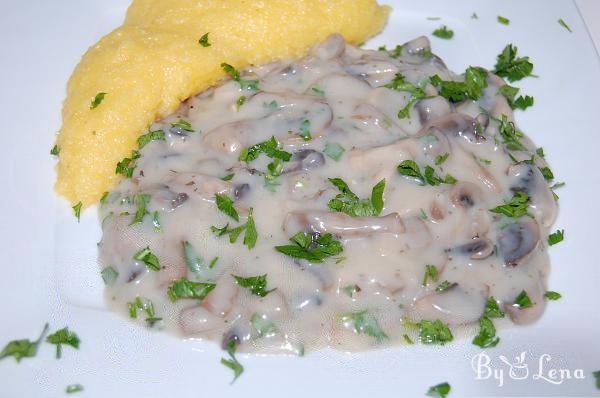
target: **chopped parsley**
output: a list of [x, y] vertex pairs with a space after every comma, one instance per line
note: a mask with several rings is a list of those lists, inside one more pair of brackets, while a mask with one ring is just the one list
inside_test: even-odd
[[516, 298], [514, 304], [514, 306], [519, 307], [517, 308], [523, 309], [528, 308], [533, 306], [533, 304], [531, 300], [525, 290], [522, 290]]
[[58, 330], [54, 333], [47, 336], [46, 342], [56, 345], [56, 357], [57, 359], [61, 358], [62, 350], [62, 344], [67, 345], [79, 350], [80, 340], [76, 333], [69, 330], [67, 327]]
[[160, 266], [158, 258], [152, 253], [149, 247], [145, 247], [147, 248], [142, 249], [136, 253], [133, 257], [136, 260], [141, 261], [145, 264], [147, 268], [153, 271], [160, 271]]
[[499, 15], [497, 17], [497, 21], [502, 24], [504, 25], [508, 25], [510, 24], [510, 20], [509, 19]]
[[182, 243], [184, 255], [184, 259], [187, 267], [190, 272], [195, 273], [199, 273], [201, 270], [205, 260], [201, 257], [196, 255], [192, 245], [187, 241], [183, 241]]
[[473, 338], [472, 343], [482, 348], [495, 347], [501, 339], [496, 336], [496, 330], [491, 320], [485, 316], [482, 316], [479, 321], [480, 329], [478, 335]]
[[212, 46], [211, 45], [211, 43], [209, 43], [209, 37], [208, 37], [210, 32], [208, 32], [201, 36], [198, 42], [201, 46], [206, 47]]
[[103, 101], [105, 96], [107, 93], [103, 92], [99, 92], [99, 94], [98, 92], [92, 101], [91, 101], [90, 105], [90, 109], [94, 109], [100, 105]]
[[310, 131], [310, 120], [306, 119], [305, 119], [301, 122], [299, 130], [299, 134], [305, 142], [306, 141], [310, 141], [312, 138]]
[[246, 102], [247, 98], [247, 97], [242, 95], [242, 96], [239, 97], [236, 102], [237, 110]]
[[114, 267], [110, 266], [108, 266], [101, 271], [101, 276], [106, 286], [107, 285], [111, 285], [115, 283], [119, 275], [118, 271], [116, 271]]
[[559, 24], [571, 33], [572, 33], [572, 31], [571, 29], [567, 24], [561, 17], [558, 21]]
[[78, 222], [80, 221], [80, 217], [82, 205], [82, 203], [80, 200], [78, 203], [73, 206], [72, 207], [74, 216], [76, 217]]
[[409, 116], [412, 105], [418, 101], [427, 97], [423, 89], [411, 83], [406, 81], [404, 77], [401, 73], [397, 73], [392, 81], [384, 86], [385, 87], [397, 91], [402, 92], [406, 92], [412, 94], [407, 104], [399, 111], [397, 116], [400, 119], [408, 118]]
[[592, 374], [596, 380], [596, 388], [600, 390], [600, 371], [596, 371], [592, 373]]
[[354, 294], [361, 291], [360, 287], [358, 285], [354, 284], [355, 285], [350, 285], [344, 286], [341, 290], [351, 298], [353, 298]]
[[172, 302], [182, 299], [197, 299], [202, 300], [216, 287], [216, 283], [196, 282], [191, 281], [186, 278], [181, 278], [170, 285], [167, 292], [168, 297]]
[[236, 210], [233, 205], [233, 200], [226, 195], [221, 195], [217, 193], [215, 196], [215, 201], [218, 209], [222, 212], [235, 220], [239, 222], [239, 216]]
[[143, 311], [146, 315], [146, 321], [151, 327], [155, 323], [163, 319], [155, 316], [155, 312], [154, 307], [152, 301], [146, 299], [142, 299], [138, 295], [134, 301], [127, 303], [130, 317], [133, 319], [137, 319], [138, 311]]
[[438, 344], [442, 345], [453, 340], [453, 336], [448, 326], [438, 319], [434, 321], [426, 320], [422, 320], [418, 323], [419, 329], [419, 335], [420, 339], [423, 344]]
[[555, 231], [557, 232], [551, 233], [548, 237], [548, 244], [551, 246], [563, 241], [564, 239], [564, 229], [560, 230]]
[[528, 209], [529, 195], [524, 192], [518, 191], [513, 196], [510, 201], [504, 204], [488, 210], [493, 213], [502, 214], [508, 217], [517, 218], [523, 217], [528, 214], [527, 209]]
[[258, 90], [258, 86], [259, 80], [245, 80], [240, 78], [240, 73], [232, 65], [225, 63], [221, 63], [221, 68], [230, 76], [232, 80], [236, 81], [239, 83], [242, 90]]
[[224, 227], [218, 228], [220, 227], [211, 226], [211, 231], [216, 234], [219, 238], [220, 236], [229, 235], [230, 243], [235, 243], [242, 232], [245, 232], [243, 243], [250, 249], [254, 248], [258, 237], [253, 216], [253, 208], [250, 208], [249, 211], [246, 223], [245, 223], [234, 228], [230, 228], [228, 223]]
[[405, 160], [396, 167], [399, 173], [404, 176], [413, 178], [421, 185], [427, 185], [436, 186], [442, 184], [455, 184], [456, 180], [453, 176], [449, 174], [442, 178], [436, 175], [434, 168], [428, 165], [424, 169], [424, 174], [422, 174], [418, 165], [412, 160]]
[[146, 134], [140, 136], [137, 141], [139, 149], [141, 149], [145, 146], [152, 141], [157, 140], [165, 140], [165, 134], [163, 130], [156, 130], [154, 131], [150, 131]]
[[501, 310], [496, 300], [493, 296], [490, 296], [487, 300], [486, 305], [484, 311], [484, 316], [488, 318], [501, 318], [505, 317], [505, 313]]
[[438, 155], [435, 159], [434, 163], [438, 166], [442, 164], [448, 159], [449, 155], [449, 153], [445, 153], [441, 155]]
[[499, 129], [500, 136], [502, 137], [502, 142], [506, 147], [510, 151], [525, 151], [526, 149], [524, 145], [519, 141], [523, 137], [523, 133], [521, 131], [517, 130], [513, 122], [508, 120], [508, 118], [506, 115], [502, 115], [500, 120]]
[[563, 296], [559, 293], [554, 291], [547, 291], [546, 293], [545, 291], [544, 297], [548, 299], [549, 300], [555, 301], [561, 299], [562, 297]]
[[450, 39], [454, 36], [454, 32], [452, 30], [448, 29], [446, 25], [444, 25], [439, 28], [433, 31], [432, 34], [437, 37], [439, 38], [446, 39]]
[[311, 89], [316, 95], [320, 96], [324, 96], [325, 94], [325, 92], [319, 87], [312, 87], [312, 89]]
[[375, 338], [379, 342], [389, 338], [385, 332], [381, 328], [375, 316], [366, 310], [344, 314], [341, 317], [342, 322], [352, 322], [353, 326], [354, 332], [360, 334], [365, 334]]
[[139, 194], [134, 196], [133, 201], [137, 205], [137, 209], [132, 222], [131, 221], [131, 225], [137, 223], [141, 223], [146, 215], [150, 214], [147, 209], [147, 205], [152, 197], [148, 194]]
[[548, 166], [543, 166], [545, 167], [540, 167], [539, 169], [543, 176], [545, 180], [550, 181], [554, 179], [554, 175], [552, 171]]
[[327, 143], [323, 151], [326, 155], [337, 162], [338, 161], [339, 161], [345, 151], [344, 146], [343, 148], [340, 144], [334, 143]]
[[509, 85], [505, 85], [500, 87], [498, 91], [505, 97], [509, 105], [513, 109], [519, 109], [524, 110], [534, 105], [534, 98], [528, 95], [524, 96], [520, 96], [515, 99], [520, 89]]
[[451, 386], [446, 382], [430, 387], [426, 395], [426, 396], [439, 398], [446, 398], [448, 394], [449, 394], [451, 390]]
[[442, 292], [450, 288], [451, 287], [456, 285], [456, 283], [450, 283], [449, 281], [445, 280], [444, 280], [436, 287], [435, 291], [439, 293], [440, 292]]
[[507, 78], [510, 82], [517, 81], [532, 75], [533, 65], [529, 60], [529, 57], [517, 57], [517, 49], [518, 48], [509, 43], [497, 57], [497, 62], [493, 71], [496, 75]]
[[235, 175], [235, 173], [230, 173], [232, 174], [224, 175], [226, 176], [219, 178], [223, 181], [231, 181]]
[[193, 132], [196, 130], [194, 130], [189, 122], [185, 120], [181, 119], [180, 118], [177, 122], [171, 123], [171, 126], [180, 130], [188, 132]]
[[487, 79], [487, 73], [484, 69], [470, 66], [466, 70], [464, 80], [463, 82], [451, 81], [453, 80], [447, 81], [443, 80], [437, 75], [432, 76], [430, 79], [431, 84], [437, 87], [441, 96], [452, 102], [459, 102], [467, 98], [474, 100], [479, 99], [482, 95], [484, 89], [488, 86]]
[[80, 392], [84, 390], [84, 387], [80, 384], [71, 384], [66, 387], [65, 392], [68, 394]]
[[158, 211], [154, 211], [152, 214], [152, 222], [154, 231], [157, 232], [157, 233], [162, 231], [162, 228], [159, 217], [159, 213]]
[[60, 148], [55, 144], [52, 148], [50, 152], [51, 155], [55, 156], [59, 156], [60, 150]]
[[240, 276], [232, 275], [236, 281], [241, 287], [248, 288], [251, 292], [253, 294], [260, 297], [264, 297], [271, 292], [275, 290], [275, 288], [270, 290], [265, 290], [267, 285], [267, 274], [257, 276], [244, 278]]
[[401, 56], [402, 51], [403, 47], [402, 45], [396, 45], [394, 49], [392, 50], [387, 50], [386, 46], [381, 46], [376, 50], [387, 53], [387, 55], [393, 58], [397, 58]]
[[353, 217], [362, 216], [378, 216], [381, 212], [384, 206], [383, 197], [386, 182], [384, 178], [373, 187], [370, 199], [361, 199], [351, 191], [347, 184], [341, 178], [329, 178], [329, 180], [334, 186], [338, 188], [341, 192], [328, 202], [328, 206], [332, 211], [341, 212]]
[[279, 149], [279, 145], [275, 137], [271, 137], [269, 140], [259, 143], [247, 148], [244, 148], [240, 153], [239, 160], [244, 162], [249, 163], [258, 158], [258, 156], [262, 153], [269, 157], [273, 159], [280, 159], [284, 161], [289, 161], [293, 155], [290, 153]]
[[412, 345], [414, 344], [414, 342], [411, 337], [407, 334], [403, 334], [403, 338], [406, 343]]
[[238, 377], [243, 373], [244, 369], [235, 356], [236, 347], [236, 343], [233, 339], [227, 343], [227, 352], [230, 358], [229, 359], [221, 358], [221, 364], [222, 364], [230, 369], [234, 372], [234, 377], [231, 383], [235, 382]]
[[0, 353], [0, 360], [12, 356], [18, 362], [25, 358], [35, 357], [40, 343], [43, 339], [49, 328], [49, 324], [45, 324], [45, 325], [38, 339], [32, 342], [28, 339], [14, 340], [7, 343]]
[[136, 150], [132, 150], [131, 156], [125, 158], [119, 162], [117, 164], [115, 172], [117, 174], [121, 174], [127, 178], [131, 178], [136, 165], [135, 161], [141, 157], [140, 153]]
[[299, 259], [304, 259], [314, 263], [321, 263], [326, 258], [340, 254], [343, 250], [342, 243], [334, 239], [331, 233], [321, 235], [317, 234], [308, 234], [305, 232], [299, 232], [289, 239], [295, 244], [290, 245], [276, 246], [275, 249], [279, 252], [291, 257]]
[[433, 282], [437, 282], [439, 275], [438, 270], [434, 265], [428, 264], [425, 267], [425, 271], [422, 283], [422, 287], [427, 285], [427, 281], [430, 280]]
[[259, 338], [267, 337], [275, 332], [275, 327], [273, 323], [267, 319], [266, 315], [262, 315], [255, 312], [251, 317], [250, 322], [252, 326], [257, 332]]

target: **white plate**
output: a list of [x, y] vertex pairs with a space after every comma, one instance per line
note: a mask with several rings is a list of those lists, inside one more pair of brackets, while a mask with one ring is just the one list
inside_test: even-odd
[[[552, 268], [549, 287], [564, 294], [562, 300], [550, 303], [543, 318], [533, 326], [502, 330], [500, 346], [485, 352], [492, 363], [482, 367], [479, 381], [471, 359], [482, 351], [466, 340], [443, 347], [401, 347], [372, 352], [349, 354], [329, 350], [313, 353], [304, 358], [239, 356], [247, 371], [230, 387], [231, 372], [218, 363], [222, 354], [215, 344], [177, 340], [167, 334], [151, 333], [103, 309], [102, 288], [95, 259], [95, 244], [99, 237], [95, 211], [87, 211], [77, 225], [66, 202], [53, 195], [53, 161], [48, 153], [60, 123], [60, 109], [68, 76], [87, 47], [122, 21], [127, 0], [61, 1], [14, 2], [3, 6], [0, 27], [2, 46], [0, 74], [3, 150], [0, 159], [0, 174], [5, 184], [1, 202], [0, 245], [3, 265], [0, 282], [0, 346], [15, 338], [34, 338], [48, 321], [54, 329], [68, 324], [83, 340], [80, 351], [65, 349], [61, 360], [54, 359], [53, 347], [43, 344], [37, 357], [17, 364], [10, 358], [0, 362], [0, 397], [61, 397], [67, 384], [80, 383], [86, 387], [81, 396], [222, 397], [242, 394], [259, 397], [354, 396], [422, 397], [430, 386], [447, 380], [453, 387], [452, 396], [598, 396], [591, 371], [600, 370], [600, 291], [600, 270], [595, 252], [599, 219], [596, 201], [600, 184], [598, 169], [600, 69], [598, 59], [575, 5], [564, 1], [397, 1], [386, 31], [367, 45], [398, 44], [446, 24], [456, 32], [453, 40], [432, 39], [433, 49], [457, 72], [471, 64], [493, 67], [497, 53], [510, 41], [532, 58], [539, 79], [529, 78], [518, 83], [525, 93], [535, 96], [535, 107], [517, 115], [519, 126], [545, 149], [558, 180], [568, 182], [559, 192], [561, 212], [556, 226], [566, 229], [566, 242], [551, 248]], [[572, 379], [550, 382], [550, 369], [567, 369]], [[510, 369], [499, 356], [512, 363], [524, 351], [523, 361]], [[494, 377], [486, 378], [488, 369], [503, 375], [503, 385]], [[510, 27], [495, 22], [498, 14], [510, 18]], [[563, 17], [574, 31], [570, 34], [556, 22]], [[574, 379], [580, 369], [585, 379]], [[538, 378], [540, 360], [543, 374]], [[442, 17], [438, 22], [426, 17]]]

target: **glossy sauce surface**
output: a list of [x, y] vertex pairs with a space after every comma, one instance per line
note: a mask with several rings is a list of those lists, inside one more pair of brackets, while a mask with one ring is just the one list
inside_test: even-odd
[[[452, 103], [440, 96], [430, 77], [460, 81], [464, 78], [449, 71], [441, 60], [431, 53], [426, 38], [418, 38], [404, 45], [400, 54], [360, 49], [345, 44], [340, 36], [332, 36], [303, 59], [259, 66], [185, 101], [177, 113], [151, 127], [165, 135], [144, 145], [131, 176], [105, 197], [100, 212], [103, 234], [98, 253], [102, 268], [113, 267], [119, 275], [107, 285], [107, 301], [113, 309], [128, 315], [128, 305], [139, 297], [142, 309], [133, 311], [140, 322], [153, 317], [147, 324], [186, 336], [215, 340], [224, 345], [234, 340], [242, 351], [300, 354], [326, 345], [351, 351], [404, 342], [406, 333], [416, 340], [413, 322], [439, 320], [453, 329], [478, 323], [491, 296], [515, 324], [534, 322], [543, 313], [545, 285], [549, 265], [546, 238], [557, 214], [557, 205], [540, 169], [547, 166], [528, 137], [520, 136], [521, 150], [508, 150], [499, 128], [502, 120], [513, 122], [512, 110], [498, 89], [505, 82], [490, 73], [481, 98]], [[315, 249], [317, 238], [329, 235], [344, 248], [319, 262], [284, 255], [274, 247], [295, 244], [288, 239], [303, 232]], [[215, 285], [205, 298], [169, 299], [168, 288], [181, 279]], [[341, 179], [365, 207], [351, 215], [332, 210], [331, 200], [342, 192], [330, 179]], [[527, 215], [512, 218], [491, 211], [520, 193], [529, 197]], [[387, 87], [398, 74], [427, 95], [410, 105], [408, 117], [399, 118], [397, 113], [409, 103], [413, 94]], [[251, 211], [257, 234], [256, 244], [244, 243], [248, 228], [231, 244], [231, 234], [220, 236], [216, 228], [245, 226]], [[248, 161], [248, 148], [273, 138], [278, 150], [292, 154], [289, 160], [278, 159], [271, 150]], [[246, 278], [267, 275], [264, 298], [239, 285], [233, 275]], [[240, 218], [238, 222], [217, 208], [216, 195], [230, 198]], [[374, 186], [384, 180], [383, 207], [379, 213], [370, 199]], [[424, 178], [400, 174], [397, 168], [413, 160]], [[158, 260], [157, 271], [136, 256], [146, 247]], [[512, 303], [524, 290], [534, 305], [520, 309]], [[141, 201], [148, 200], [140, 222], [134, 222]], [[434, 169], [427, 179], [425, 168]]]

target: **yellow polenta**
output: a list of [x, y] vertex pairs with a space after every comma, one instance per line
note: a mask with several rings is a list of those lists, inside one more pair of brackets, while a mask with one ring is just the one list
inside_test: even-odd
[[[351, 44], [362, 42], [379, 31], [386, 22], [389, 9], [378, 5], [375, 0], [133, 0], [123, 25], [103, 38], [86, 52], [69, 81], [62, 115], [64, 121], [57, 140], [60, 152], [56, 190], [73, 203], [81, 201], [86, 206], [97, 202], [103, 193], [111, 189], [120, 177], [115, 174], [115, 165], [136, 147], [136, 139], [153, 122], [175, 111], [181, 101], [205, 89], [224, 76], [219, 64], [226, 62], [238, 68], [275, 59], [301, 56], [313, 45], [332, 33], [340, 32]], [[103, 102], [91, 110], [90, 103], [100, 91], [106, 93]], [[199, 38], [208, 31], [211, 47], [204, 47], [199, 44]]]

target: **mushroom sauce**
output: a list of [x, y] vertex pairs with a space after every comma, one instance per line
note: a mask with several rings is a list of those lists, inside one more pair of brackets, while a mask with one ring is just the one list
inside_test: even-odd
[[[536, 146], [514, 126], [512, 109], [500, 89], [505, 81], [482, 68], [469, 68], [465, 75], [454, 75], [430, 49], [428, 40], [423, 36], [393, 50], [364, 50], [345, 44], [341, 36], [333, 35], [302, 59], [278, 62], [250, 68], [241, 74], [227, 64], [221, 65], [230, 76], [219, 85], [186, 100], [175, 114], [153, 125], [151, 131], [139, 138], [139, 149], [117, 166], [117, 171], [129, 177], [103, 198], [100, 211], [103, 233], [98, 252], [110, 307], [151, 327], [169, 330], [184, 336], [218, 341], [225, 347], [233, 344], [241, 351], [298, 354], [325, 346], [351, 351], [408, 342], [443, 343], [452, 339], [452, 331], [480, 322], [504, 315], [515, 324], [528, 324], [543, 313], [546, 276], [549, 270], [546, 238], [558, 208], [543, 171], [550, 170]], [[454, 83], [465, 92], [457, 97], [448, 94]]]

